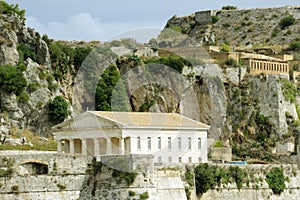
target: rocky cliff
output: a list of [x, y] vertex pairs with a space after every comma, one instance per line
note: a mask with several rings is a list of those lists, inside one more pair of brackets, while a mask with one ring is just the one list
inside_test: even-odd
[[[202, 11], [197, 12], [188, 16], [181, 17], [175, 16], [168, 21], [165, 27], [178, 31], [191, 37], [204, 44], [217, 45], [224, 43], [228, 43], [234, 47], [252, 45], [284, 45], [297, 39], [299, 34], [300, 18], [300, 11], [299, 7], [287, 7], [260, 9], [226, 10]], [[282, 20], [288, 18], [294, 19], [292, 23], [287, 26], [282, 24]]]
[[64, 86], [54, 79], [53, 74], [48, 46], [38, 33], [32, 29], [25, 26], [24, 19], [15, 13], [0, 14], [0, 66], [5, 66], [9, 65], [16, 66], [20, 65], [24, 66], [22, 70], [23, 75], [26, 81], [26, 85], [23, 92], [20, 95], [15, 92], [8, 92], [2, 89], [0, 97], [1, 106], [0, 107], [1, 112], [0, 117], [1, 121], [0, 126], [1, 134], [9, 134], [12, 127], [27, 128], [43, 136], [48, 136], [49, 131], [49, 127], [55, 125], [49, 121], [47, 105], [50, 99], [52, 99], [56, 96], [63, 95], [68, 99], [68, 97], [64, 90]]
[[[152, 58], [132, 56], [138, 49], [146, 47], [130, 40], [116, 41], [100, 46], [94, 43], [55, 42], [41, 36], [32, 29], [25, 27], [23, 19], [15, 13], [0, 14], [0, 62], [2, 66], [10, 65], [18, 67], [22, 66], [22, 73], [26, 81], [26, 86], [21, 94], [1, 90], [1, 99], [0, 129], [2, 134], [10, 134], [12, 127], [27, 128], [38, 134], [47, 136], [50, 128], [56, 123], [50, 120], [48, 102], [56, 96], [62, 96], [69, 104], [70, 115], [74, 114], [72, 107], [76, 107], [81, 111], [87, 108], [93, 109], [95, 90], [102, 69], [111, 64], [116, 65], [119, 76], [123, 78], [123, 83], [127, 94], [126, 102], [130, 111], [177, 112], [210, 125], [209, 136], [212, 140], [221, 139], [224, 145], [233, 147], [234, 153], [243, 158], [251, 156], [270, 160], [278, 159], [271, 157], [271, 152], [276, 153], [276, 146], [292, 145], [292, 148], [283, 152], [288, 154], [294, 152], [299, 130], [298, 125], [299, 92], [296, 86], [287, 80], [272, 75], [250, 76], [247, 71], [247, 67], [243, 65], [231, 66], [214, 64], [205, 49], [197, 45], [199, 39], [203, 42], [203, 37], [214, 38], [214, 43], [224, 43], [223, 39], [232, 40], [231, 44], [240, 45], [247, 40], [239, 38], [246, 29], [253, 28], [247, 35], [253, 44], [267, 40], [260, 37], [267, 37], [270, 44], [281, 44], [295, 39], [299, 20], [298, 8], [283, 7], [285, 8], [200, 12], [184, 18], [175, 17], [169, 20], [166, 26], [172, 29], [180, 29], [181, 33], [169, 33], [163, 32], [154, 43], [155, 48], [160, 47], [159, 53], [162, 58]], [[266, 27], [267, 18], [271, 22], [267, 24], [275, 28], [286, 16], [291, 16], [295, 19], [293, 23], [279, 32], [277, 36], [268, 37], [264, 34], [258, 34], [258, 27]], [[239, 30], [223, 31], [224, 24], [230, 25], [227, 29], [238, 24]], [[103, 91], [112, 90], [118, 86], [112, 85], [106, 85]], [[117, 106], [120, 102], [117, 97], [115, 101], [107, 102]], [[289, 38], [281, 35], [289, 29]], [[123, 49], [120, 54], [113, 53], [116, 49]], [[213, 16], [218, 16], [218, 20], [211, 22]], [[284, 42], [278, 38], [288, 38]], [[92, 48], [96, 49], [90, 53]]]

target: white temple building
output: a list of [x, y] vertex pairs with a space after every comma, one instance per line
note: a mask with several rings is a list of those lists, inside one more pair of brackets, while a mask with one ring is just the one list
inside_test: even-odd
[[73, 155], [78, 154], [92, 155], [99, 158], [101, 155], [122, 154], [153, 154], [155, 163], [196, 163], [207, 162], [207, 132], [210, 126], [175, 113], [158, 113], [136, 112], [117, 112], [95, 111], [87, 111], [52, 128], [54, 131], [54, 136], [58, 143], [57, 149], [59, 154], [69, 154]]

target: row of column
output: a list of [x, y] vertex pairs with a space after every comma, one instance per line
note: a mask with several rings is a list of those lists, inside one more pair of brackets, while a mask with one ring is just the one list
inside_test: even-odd
[[267, 71], [271, 71], [287, 73], [289, 72], [288, 65], [289, 64], [283, 63], [270, 62], [260, 61], [255, 61], [251, 60], [250, 63], [250, 69], [254, 70]]
[[[118, 144], [113, 144], [112, 139], [113, 138], [89, 138], [93, 140], [93, 149], [90, 149], [88, 142], [87, 143], [88, 138], [79, 138], [81, 139], [68, 139], [58, 140], [57, 143], [57, 149], [58, 153], [62, 153], [63, 151], [63, 140], [64, 142], [64, 153], [76, 154], [77, 153], [85, 155], [89, 154], [93, 154], [94, 156], [99, 155], [120, 154], [124, 154], [125, 152], [125, 147], [124, 138], [117, 138], [118, 140]], [[106, 147], [105, 152], [101, 152], [101, 148], [99, 139], [105, 139], [106, 142], [105, 147]], [[81, 146], [79, 151], [79, 146], [75, 146], [75, 141], [81, 141]]]

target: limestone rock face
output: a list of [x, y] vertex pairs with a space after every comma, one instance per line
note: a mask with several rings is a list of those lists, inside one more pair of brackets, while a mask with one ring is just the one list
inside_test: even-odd
[[274, 125], [280, 134], [283, 134], [287, 133], [288, 126], [287, 125], [285, 113], [287, 110], [286, 106], [284, 106], [284, 102], [285, 100], [281, 89], [281, 85], [278, 82], [278, 80], [276, 76], [266, 76], [266, 78], [258, 79], [260, 78], [252, 78], [252, 84], [253, 94], [257, 97], [258, 101], [258, 105], [260, 109], [260, 113], [264, 115], [265, 116], [270, 116], [270, 120]]
[[52, 73], [50, 56], [47, 44], [41, 38], [39, 34], [32, 29], [26, 27], [24, 21], [15, 14], [13, 13], [8, 15], [2, 14], [0, 17], [0, 66], [7, 65], [18, 65], [20, 57], [18, 48], [21, 44], [25, 45], [27, 49], [36, 55], [34, 59], [29, 58], [25, 58], [24, 63], [26, 65], [26, 69], [23, 73], [28, 85], [23, 92], [30, 98], [27, 102], [20, 102], [19, 97], [12, 93], [6, 93], [1, 90], [0, 100], [1, 122], [0, 120], [1, 133], [8, 134], [12, 126], [28, 128], [44, 136], [48, 136], [49, 130], [53, 124], [49, 122], [47, 106], [48, 101], [59, 95], [67, 95], [59, 90], [61, 84], [54, 80]]
[[[219, 45], [227, 41], [230, 41], [230, 45], [237, 46], [247, 46], [260, 45], [265, 42], [275, 44], [284, 45], [296, 40], [298, 36], [298, 30], [300, 25], [299, 20], [300, 12], [298, 7], [289, 7], [272, 8], [240, 10], [225, 11], [223, 10], [200, 11], [187, 16], [179, 17], [175, 16], [168, 20], [165, 29], [170, 29], [178, 31], [191, 37], [204, 44], [211, 44], [213, 43]], [[285, 29], [279, 28], [279, 21], [287, 16], [292, 16], [296, 19], [296, 23]], [[214, 24], [211, 20], [212, 15], [218, 20]]]
[[17, 50], [15, 48], [6, 46], [1, 46], [0, 49], [0, 63], [1, 67], [3, 65], [16, 65], [18, 62], [19, 58], [19, 54]]

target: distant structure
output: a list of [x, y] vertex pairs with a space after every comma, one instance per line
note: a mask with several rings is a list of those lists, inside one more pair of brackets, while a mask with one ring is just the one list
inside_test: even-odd
[[273, 74], [284, 75], [288, 77], [289, 77], [289, 66], [288, 61], [271, 57], [259, 54], [244, 53], [240, 53], [240, 60], [249, 67], [250, 73], [250, 75], [258, 75], [263, 73], [264, 74]]
[[158, 51], [152, 50], [154, 49], [147, 47], [143, 47], [145, 48], [140, 48], [135, 51], [134, 54], [135, 55], [139, 57], [158, 57]]
[[55, 138], [58, 144], [58, 154], [76, 154], [91, 155], [98, 158], [102, 155], [142, 154], [153, 154], [155, 163], [198, 163], [207, 162], [207, 133], [209, 126], [186, 117], [175, 113], [153, 113], [131, 112], [115, 112], [93, 111], [87, 111], [70, 120], [53, 127]]

